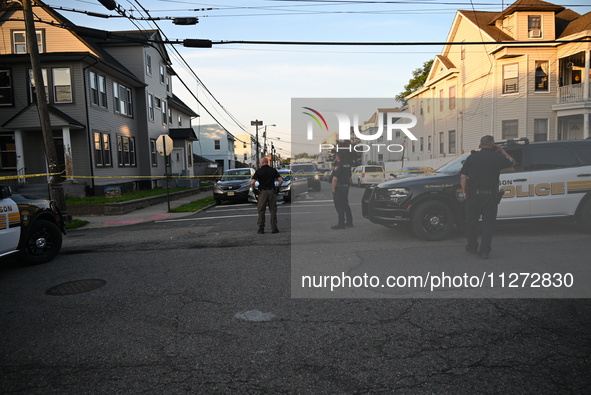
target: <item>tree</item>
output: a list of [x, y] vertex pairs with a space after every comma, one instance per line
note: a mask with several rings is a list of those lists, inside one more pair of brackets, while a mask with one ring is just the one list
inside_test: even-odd
[[406, 104], [405, 97], [417, 90], [424, 85], [429, 73], [433, 63], [433, 59], [425, 62], [421, 68], [416, 69], [412, 72], [413, 76], [409, 81], [407, 85], [404, 86], [405, 90], [394, 97], [399, 101]]

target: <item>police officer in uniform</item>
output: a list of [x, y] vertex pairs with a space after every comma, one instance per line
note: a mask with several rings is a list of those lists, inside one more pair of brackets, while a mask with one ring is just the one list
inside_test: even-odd
[[351, 165], [343, 160], [342, 154], [336, 153], [335, 163], [333, 165], [332, 179], [331, 180], [334, 205], [338, 215], [338, 224], [331, 227], [333, 230], [342, 229], [353, 226], [352, 213], [349, 205], [348, 198], [349, 189], [351, 181]]
[[[461, 171], [461, 185], [465, 198], [466, 219], [467, 227], [467, 240], [466, 251], [477, 254], [484, 259], [488, 259], [491, 249], [492, 238], [496, 220], [498, 204], [500, 200], [499, 183], [499, 175], [502, 169], [512, 167], [515, 162], [513, 158], [509, 155], [499, 146], [494, 144], [494, 138], [489, 135], [481, 137], [480, 146], [480, 151], [474, 151], [466, 160]], [[479, 246], [478, 242], [478, 222], [482, 215], [482, 233]]]
[[262, 157], [259, 162], [261, 167], [253, 174], [251, 181], [251, 188], [255, 190], [255, 181], [259, 182], [259, 190], [257, 210], [258, 212], [258, 234], [263, 234], [266, 220], [265, 217], [266, 207], [268, 204], [271, 217], [270, 220], [272, 231], [272, 233], [279, 233], [277, 225], [277, 212], [276, 193], [275, 180], [278, 180], [278, 187], [282, 186], [283, 180], [277, 170], [269, 166], [269, 161], [267, 157]]

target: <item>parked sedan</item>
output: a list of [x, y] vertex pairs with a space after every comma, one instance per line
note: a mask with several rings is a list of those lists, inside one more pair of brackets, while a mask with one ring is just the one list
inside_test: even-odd
[[[293, 176], [290, 170], [277, 170], [283, 179], [283, 182], [277, 194], [277, 200], [280, 201], [290, 202], [293, 196], [307, 192], [307, 181], [305, 177], [301, 177], [297, 179]], [[258, 180], [255, 184], [255, 190], [250, 190], [248, 198], [249, 202], [256, 203], [258, 194], [256, 190], [258, 187]], [[275, 184], [277, 187], [278, 183], [276, 180]]]
[[250, 182], [255, 170], [250, 168], [242, 168], [238, 169], [234, 169], [226, 170], [218, 182], [215, 183], [213, 190], [213, 194], [216, 204], [220, 204], [224, 201], [235, 201], [244, 202], [248, 201], [248, 197], [250, 188]]

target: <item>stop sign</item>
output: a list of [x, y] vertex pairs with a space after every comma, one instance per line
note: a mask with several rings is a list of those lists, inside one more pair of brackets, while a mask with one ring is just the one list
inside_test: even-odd
[[173, 141], [170, 137], [170, 136], [166, 134], [162, 134], [157, 138], [156, 143], [156, 149], [159, 154], [165, 156], [169, 156], [173, 149]]

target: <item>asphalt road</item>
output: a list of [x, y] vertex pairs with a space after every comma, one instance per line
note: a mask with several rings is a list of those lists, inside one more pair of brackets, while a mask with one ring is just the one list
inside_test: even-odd
[[[587, 263], [589, 254], [589, 235], [580, 234], [571, 223], [499, 225], [493, 255], [485, 263], [464, 253], [461, 234], [440, 243], [424, 243], [406, 232], [380, 227], [360, 218], [360, 189], [350, 190], [356, 227], [339, 231], [329, 229], [337, 220], [324, 183], [324, 190], [279, 207], [279, 234], [256, 235], [256, 213], [253, 205], [221, 205], [184, 219], [112, 228], [73, 231], [66, 235], [62, 253], [50, 264], [28, 267], [7, 259], [0, 268], [0, 392], [35, 394], [134, 393], [167, 394], [196, 393], [331, 393], [462, 394], [485, 393], [590, 393], [591, 309], [590, 299], [499, 298], [497, 294], [480, 295], [463, 288], [452, 298], [441, 293], [426, 299], [423, 291], [400, 292], [391, 289], [303, 290], [297, 277], [303, 273], [332, 275], [339, 269], [352, 276], [368, 273], [387, 273], [410, 259], [416, 264], [437, 259], [445, 266], [458, 261], [489, 271], [518, 254], [518, 261], [531, 266], [544, 260], [556, 263], [555, 269], [572, 262]], [[68, 295], [47, 295], [56, 291], [87, 291]], [[80, 280], [103, 280], [83, 284]]]

